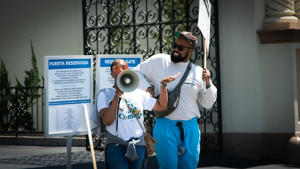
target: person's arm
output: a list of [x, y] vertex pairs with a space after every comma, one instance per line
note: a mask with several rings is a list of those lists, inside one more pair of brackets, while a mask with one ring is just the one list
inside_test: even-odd
[[168, 97], [167, 84], [175, 80], [180, 74], [180, 72], [176, 74], [176, 75], [168, 77], [164, 79], [159, 83], [161, 83], [160, 90], [160, 95], [157, 101], [152, 109], [152, 110], [157, 111], [165, 111], [167, 108], [168, 101]]
[[148, 87], [146, 90], [146, 94], [147, 92], [150, 96], [155, 97], [154, 90], [153, 86]]
[[114, 121], [116, 117], [117, 110], [119, 98], [123, 93], [119, 88], [116, 88], [115, 96], [114, 97], [109, 106], [109, 107], [101, 109], [99, 112], [100, 117], [101, 116], [103, 123], [107, 126], [111, 125]]
[[198, 97], [198, 101], [200, 105], [207, 109], [211, 108], [215, 102], [217, 98], [217, 89], [213, 84], [210, 77], [211, 77], [210, 71], [207, 69], [203, 69], [203, 75], [202, 77], [204, 81], [203, 82], [202, 88], [200, 92], [199, 93]]
[[199, 93], [198, 97], [198, 101], [200, 105], [207, 109], [210, 109], [213, 105], [215, 102], [217, 98], [217, 89], [213, 84], [213, 83], [210, 84], [212, 85], [208, 88]]

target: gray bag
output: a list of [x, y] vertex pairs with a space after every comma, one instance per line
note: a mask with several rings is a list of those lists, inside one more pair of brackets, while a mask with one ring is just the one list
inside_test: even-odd
[[167, 110], [165, 111], [153, 111], [155, 116], [155, 117], [159, 118], [164, 117], [170, 114], [177, 108], [179, 101], [180, 97], [181, 87], [190, 71], [192, 65], [190, 61], [187, 67], [185, 72], [180, 81], [174, 89], [170, 92], [168, 92], [168, 101]]
[[126, 149], [125, 157], [132, 162], [138, 159], [139, 157], [136, 151], [135, 141], [129, 141], [129, 142]]

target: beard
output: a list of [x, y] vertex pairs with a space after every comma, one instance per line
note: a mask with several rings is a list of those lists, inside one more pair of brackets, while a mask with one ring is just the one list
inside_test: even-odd
[[171, 61], [175, 63], [183, 62], [188, 56], [188, 53], [186, 53], [185, 57], [181, 57], [183, 56], [179, 53], [175, 51], [173, 51], [171, 55]]

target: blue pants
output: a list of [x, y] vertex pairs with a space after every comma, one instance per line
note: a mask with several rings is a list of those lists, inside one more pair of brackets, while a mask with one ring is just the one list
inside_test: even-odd
[[[179, 120], [182, 124], [183, 131], [184, 135], [184, 141], [182, 142], [180, 138], [180, 130], [176, 123], [179, 121], [172, 120], [165, 118], [156, 118], [154, 127], [153, 132], [154, 137], [158, 142], [154, 144], [155, 146], [156, 154], [160, 169], [193, 169], [197, 168], [199, 158], [200, 148], [200, 136], [201, 136], [197, 121], [197, 117], [190, 120], [185, 121]], [[184, 147], [184, 153], [180, 155], [178, 153], [178, 147]]]
[[125, 156], [126, 150], [126, 146], [117, 144], [110, 144], [106, 146], [105, 152], [106, 158], [109, 168], [110, 169], [141, 169], [143, 162], [145, 156], [146, 148], [145, 146], [134, 146], [136, 147], [136, 151], [139, 157], [138, 159], [132, 162], [128, 160]]

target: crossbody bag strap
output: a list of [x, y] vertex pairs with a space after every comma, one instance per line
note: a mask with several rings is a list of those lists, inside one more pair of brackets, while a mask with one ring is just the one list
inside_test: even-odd
[[191, 69], [192, 65], [191, 61], [190, 61], [185, 71], [185, 72], [180, 81], [177, 85], [174, 90], [178, 87], [181, 88], [181, 87], [188, 75]]
[[119, 109], [119, 105], [121, 100], [119, 97], [118, 101], [117, 108], [116, 112], [117, 110], [116, 117], [116, 121], [117, 119], [116, 124], [116, 134], [118, 137], [118, 119]]

